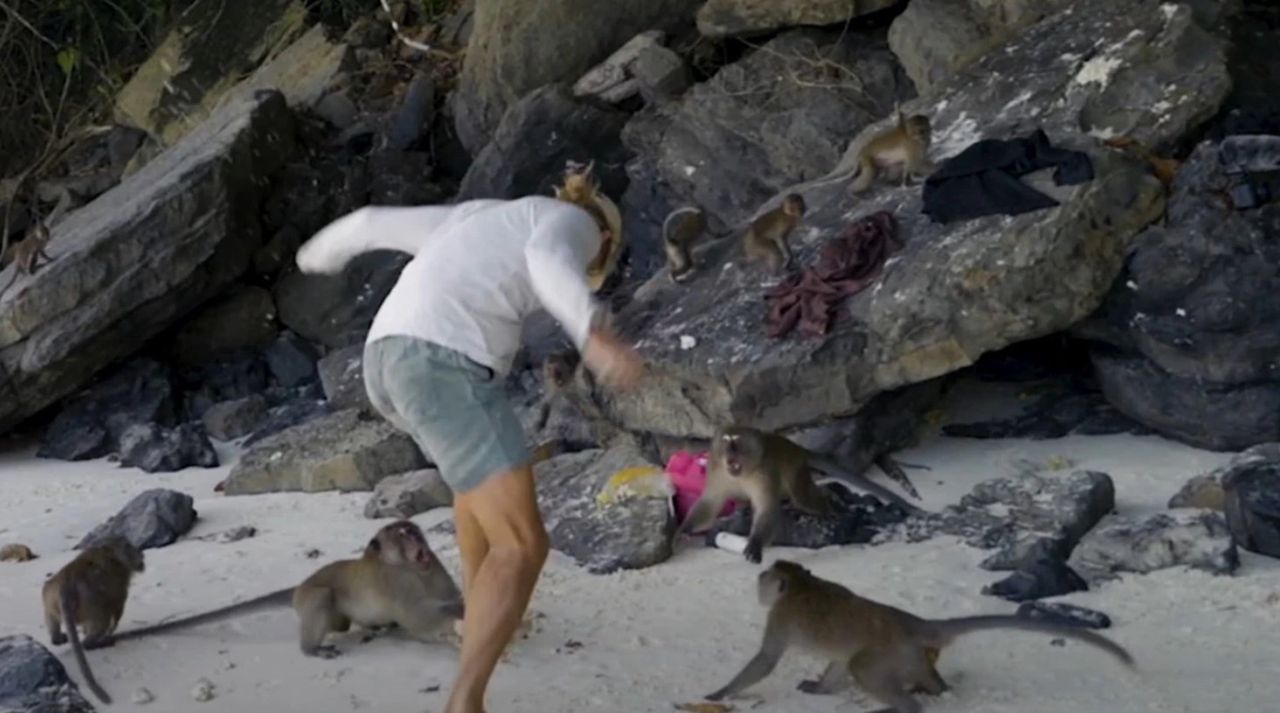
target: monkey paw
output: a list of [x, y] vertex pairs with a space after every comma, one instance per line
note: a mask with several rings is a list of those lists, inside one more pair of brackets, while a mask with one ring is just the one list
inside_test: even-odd
[[52, 645], [57, 646], [65, 645], [68, 641], [68, 637], [61, 632], [51, 637], [51, 641]]
[[313, 655], [320, 658], [328, 660], [339, 657], [341, 653], [337, 648], [332, 645], [324, 645], [316, 648]]
[[807, 679], [801, 681], [796, 687], [798, 691], [808, 694], [819, 695], [825, 694], [820, 681], [812, 679]]
[[761, 545], [753, 543], [749, 543], [744, 551], [745, 558], [749, 563], [758, 564], [762, 562], [762, 552], [763, 548]]

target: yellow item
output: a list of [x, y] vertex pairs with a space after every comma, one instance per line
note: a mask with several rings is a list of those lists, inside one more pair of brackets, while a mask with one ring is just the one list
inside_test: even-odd
[[650, 466], [642, 466], [622, 469], [612, 476], [597, 496], [597, 503], [603, 506], [632, 497], [668, 497], [673, 493], [673, 489], [665, 473], [660, 469]]

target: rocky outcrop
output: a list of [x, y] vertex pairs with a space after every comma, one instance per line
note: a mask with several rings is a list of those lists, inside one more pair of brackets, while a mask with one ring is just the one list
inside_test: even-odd
[[132, 353], [198, 305], [217, 294], [246, 269], [261, 240], [258, 218], [262, 179], [280, 167], [292, 149], [292, 116], [279, 93], [265, 92], [228, 104], [181, 142], [87, 206], [72, 213], [55, 227], [49, 249], [54, 259], [31, 277], [19, 278], [0, 298], [0, 417], [1, 432], [75, 391], [101, 369]]
[[372, 410], [363, 376], [363, 342], [334, 351], [322, 358], [318, 364], [319, 374], [325, 397], [335, 409], [360, 408]]
[[1235, 543], [1246, 550], [1274, 557], [1280, 557], [1280, 443], [1268, 443], [1250, 449], [1233, 458], [1227, 465], [1215, 472], [1221, 484], [1222, 500], [1228, 526]]
[[277, 336], [276, 312], [270, 291], [260, 287], [239, 285], [203, 307], [179, 329], [173, 340], [174, 355], [179, 362], [190, 364], [203, 364], [248, 349], [262, 348]]
[[412, 439], [392, 426], [361, 411], [350, 409], [321, 417], [281, 431], [258, 442], [241, 457], [222, 486], [227, 495], [290, 491], [316, 492], [332, 490], [347, 491], [368, 491], [385, 477], [423, 468], [427, 463]]
[[1161, 434], [1194, 446], [1216, 450], [1241, 450], [1258, 443], [1280, 440], [1280, 370], [1275, 359], [1280, 350], [1280, 305], [1274, 297], [1280, 289], [1280, 245], [1274, 237], [1280, 228], [1280, 202], [1235, 212], [1224, 202], [1222, 189], [1243, 181], [1224, 174], [1213, 143], [1198, 146], [1177, 175], [1169, 202], [1166, 224], [1148, 229], [1135, 242], [1124, 269], [1094, 317], [1072, 331], [1096, 344], [1092, 360], [1107, 398], [1117, 409]]
[[806, 25], [820, 26], [841, 23], [855, 17], [871, 13], [894, 6], [900, 0], [871, 0], [863, 2], [850, 2], [846, 0], [709, 0], [697, 12], [697, 26], [702, 35], [709, 37], [746, 36], [766, 33], [795, 26]]
[[584, 74], [573, 86], [573, 92], [576, 97], [594, 96], [607, 103], [620, 104], [638, 95], [647, 103], [659, 102], [679, 95], [688, 88], [691, 78], [684, 60], [674, 51], [661, 44], [666, 38], [663, 32], [652, 30], [637, 35], [612, 54], [607, 60]]
[[[1163, 212], [1164, 188], [1146, 167], [1081, 132], [1126, 133], [1152, 146], [1177, 139], [1214, 112], [1230, 87], [1220, 42], [1195, 26], [1186, 7], [1171, 4], [1152, 14], [1137, 0], [1086, 0], [1026, 28], [1014, 39], [943, 81], [925, 98], [904, 103], [904, 111], [929, 114], [934, 127], [933, 161], [942, 161], [979, 138], [1025, 136], [1033, 126], [1044, 130], [1055, 145], [1089, 154], [1095, 178], [1071, 187], [1053, 186], [1047, 177], [1027, 180], [1060, 202], [1059, 206], [1012, 217], [992, 216], [948, 224], [933, 223], [921, 213], [920, 189], [883, 185], [855, 198], [847, 190], [858, 148], [889, 120], [864, 129], [829, 175], [800, 184], [739, 137], [772, 128], [769, 121], [758, 121], [752, 130], [720, 135], [717, 120], [678, 123], [664, 133], [644, 131], [638, 115], [623, 136], [662, 136], [657, 145], [636, 147], [643, 158], [629, 167], [628, 213], [654, 228], [672, 203], [652, 200], [655, 183], [707, 205], [711, 214], [734, 223], [780, 190], [801, 192], [811, 209], [791, 240], [800, 265], [813, 260], [824, 238], [834, 237], [849, 221], [882, 209], [894, 213], [904, 247], [891, 258], [877, 284], [845, 301], [833, 330], [821, 339], [765, 339], [763, 290], [770, 281], [760, 268], [743, 265], [732, 241], [713, 242], [698, 257], [706, 266], [685, 286], [669, 285], [661, 270], [619, 317], [652, 365], [653, 388], [609, 400], [610, 415], [628, 428], [677, 435], [708, 435], [716, 424], [737, 420], [768, 428], [795, 426], [854, 412], [877, 393], [967, 367], [984, 352], [1068, 328], [1094, 311], [1120, 271], [1131, 239]], [[706, 95], [734, 78], [739, 93], [759, 85], [758, 77], [732, 66], [687, 93], [677, 112], [712, 113], [726, 101]], [[701, 159], [707, 135], [734, 139], [715, 155], [735, 155], [735, 161]], [[824, 114], [807, 106], [797, 111], [807, 132]], [[846, 133], [860, 125], [842, 108], [838, 120]], [[812, 147], [797, 166], [820, 169]], [[854, 72], [874, 87], [885, 73]], [[839, 132], [823, 139], [838, 146]], [[629, 240], [645, 240], [639, 227]]]
[[700, 0], [615, 0], [605, 6], [591, 0], [564, 0], [554, 3], [540, 3], [533, 0], [476, 0], [473, 26], [458, 87], [452, 101], [458, 137], [473, 156], [479, 152], [493, 134], [508, 107], [534, 89], [558, 82], [571, 82], [641, 31], [679, 26], [692, 18]]
[[567, 159], [582, 163], [596, 161], [593, 173], [601, 182], [601, 189], [608, 195], [620, 195], [627, 184], [624, 166], [628, 157], [618, 139], [629, 115], [621, 111], [599, 108], [574, 98], [565, 85], [550, 85], [530, 93], [512, 106], [503, 118], [492, 139], [477, 155], [459, 190], [458, 200], [481, 198], [516, 198], [531, 194], [552, 195], [552, 187], [561, 182]]
[[606, 451], [592, 450], [559, 456], [535, 465], [535, 475], [539, 504], [554, 549], [570, 556], [592, 573], [605, 574], [622, 569], [639, 569], [661, 563], [671, 556], [670, 534], [676, 524], [669, 494], [642, 494], [608, 499], [600, 498], [615, 475], [628, 468], [653, 468], [665, 479], [660, 469], [631, 448], [622, 447]]
[[1120, 573], [1146, 573], [1167, 568], [1184, 566], [1217, 574], [1232, 574], [1239, 566], [1238, 551], [1221, 512], [1178, 510], [1139, 518], [1117, 515], [1110, 516], [1082, 539], [1069, 558], [1068, 565], [1092, 584], [1117, 578]]
[[9, 713], [91, 713], [96, 709], [79, 691], [78, 686], [71, 680], [59, 659], [39, 642], [25, 634], [0, 637], [0, 709]]
[[378, 483], [363, 512], [366, 518], [409, 518], [435, 508], [451, 506], [454, 495], [436, 469], [423, 469], [400, 475], [388, 477]]
[[76, 546], [76, 550], [93, 546], [109, 536], [122, 536], [139, 549], [159, 548], [172, 544], [192, 529], [199, 515], [193, 506], [194, 500], [190, 495], [178, 491], [163, 489], [154, 489], [145, 491], [132, 499], [115, 515], [87, 535]]

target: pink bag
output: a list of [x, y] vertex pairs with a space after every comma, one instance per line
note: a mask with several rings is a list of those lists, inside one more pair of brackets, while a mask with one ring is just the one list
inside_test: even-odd
[[[693, 505], [701, 495], [705, 487], [706, 478], [707, 456], [706, 452], [695, 454], [682, 450], [673, 453], [666, 466], [665, 471], [675, 489], [674, 504], [677, 517], [680, 522], [684, 521]], [[734, 501], [728, 501], [719, 516], [731, 514], [736, 507]]]

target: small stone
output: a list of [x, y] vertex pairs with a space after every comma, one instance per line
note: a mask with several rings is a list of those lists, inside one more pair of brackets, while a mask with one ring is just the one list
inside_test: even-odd
[[119, 438], [120, 465], [128, 467], [136, 467], [148, 473], [173, 472], [190, 467], [212, 468], [219, 466], [219, 460], [202, 423], [190, 423], [170, 428], [151, 423], [130, 425]]
[[1059, 602], [1028, 601], [1020, 605], [1017, 610], [1017, 614], [1027, 618], [1047, 621], [1051, 623], [1095, 629], [1105, 629], [1111, 627], [1111, 620], [1107, 614], [1083, 607]]
[[210, 406], [205, 412], [202, 418], [205, 427], [210, 436], [221, 441], [231, 441], [249, 434], [259, 427], [267, 417], [268, 403], [265, 396], [255, 394], [244, 398], [221, 402]]
[[145, 705], [154, 701], [154, 694], [146, 688], [139, 688], [133, 692], [131, 698], [132, 702], [138, 705]]
[[76, 549], [83, 549], [93, 545], [108, 535], [121, 535], [139, 549], [146, 549], [167, 546], [189, 531], [193, 527], [198, 515], [191, 496], [174, 490], [152, 489], [139, 494], [123, 507], [120, 512], [94, 530], [76, 545]]
[[195, 539], [220, 543], [231, 543], [254, 537], [257, 532], [256, 528], [252, 526], [240, 526], [231, 529], [203, 536]]
[[297, 387], [317, 379], [317, 363], [319, 356], [317, 349], [293, 332], [287, 330], [282, 332], [272, 345], [266, 349], [265, 356], [269, 367], [278, 383], [287, 388]]
[[1068, 566], [1059, 560], [1043, 559], [1015, 572], [1006, 578], [983, 587], [981, 591], [984, 595], [996, 596], [1009, 601], [1020, 602], [1067, 594], [1088, 589], [1086, 582]]
[[32, 560], [37, 557], [30, 548], [25, 545], [13, 543], [14, 544], [7, 544], [0, 548], [0, 562], [24, 562]]
[[435, 508], [451, 506], [454, 494], [435, 469], [423, 469], [401, 475], [386, 477], [375, 486], [373, 494], [364, 509], [364, 517], [372, 519], [392, 517], [399, 518], [408, 518]]
[[200, 678], [193, 688], [191, 694], [194, 700], [201, 702], [206, 702], [211, 701], [215, 697], [214, 690], [214, 684], [206, 679]]

